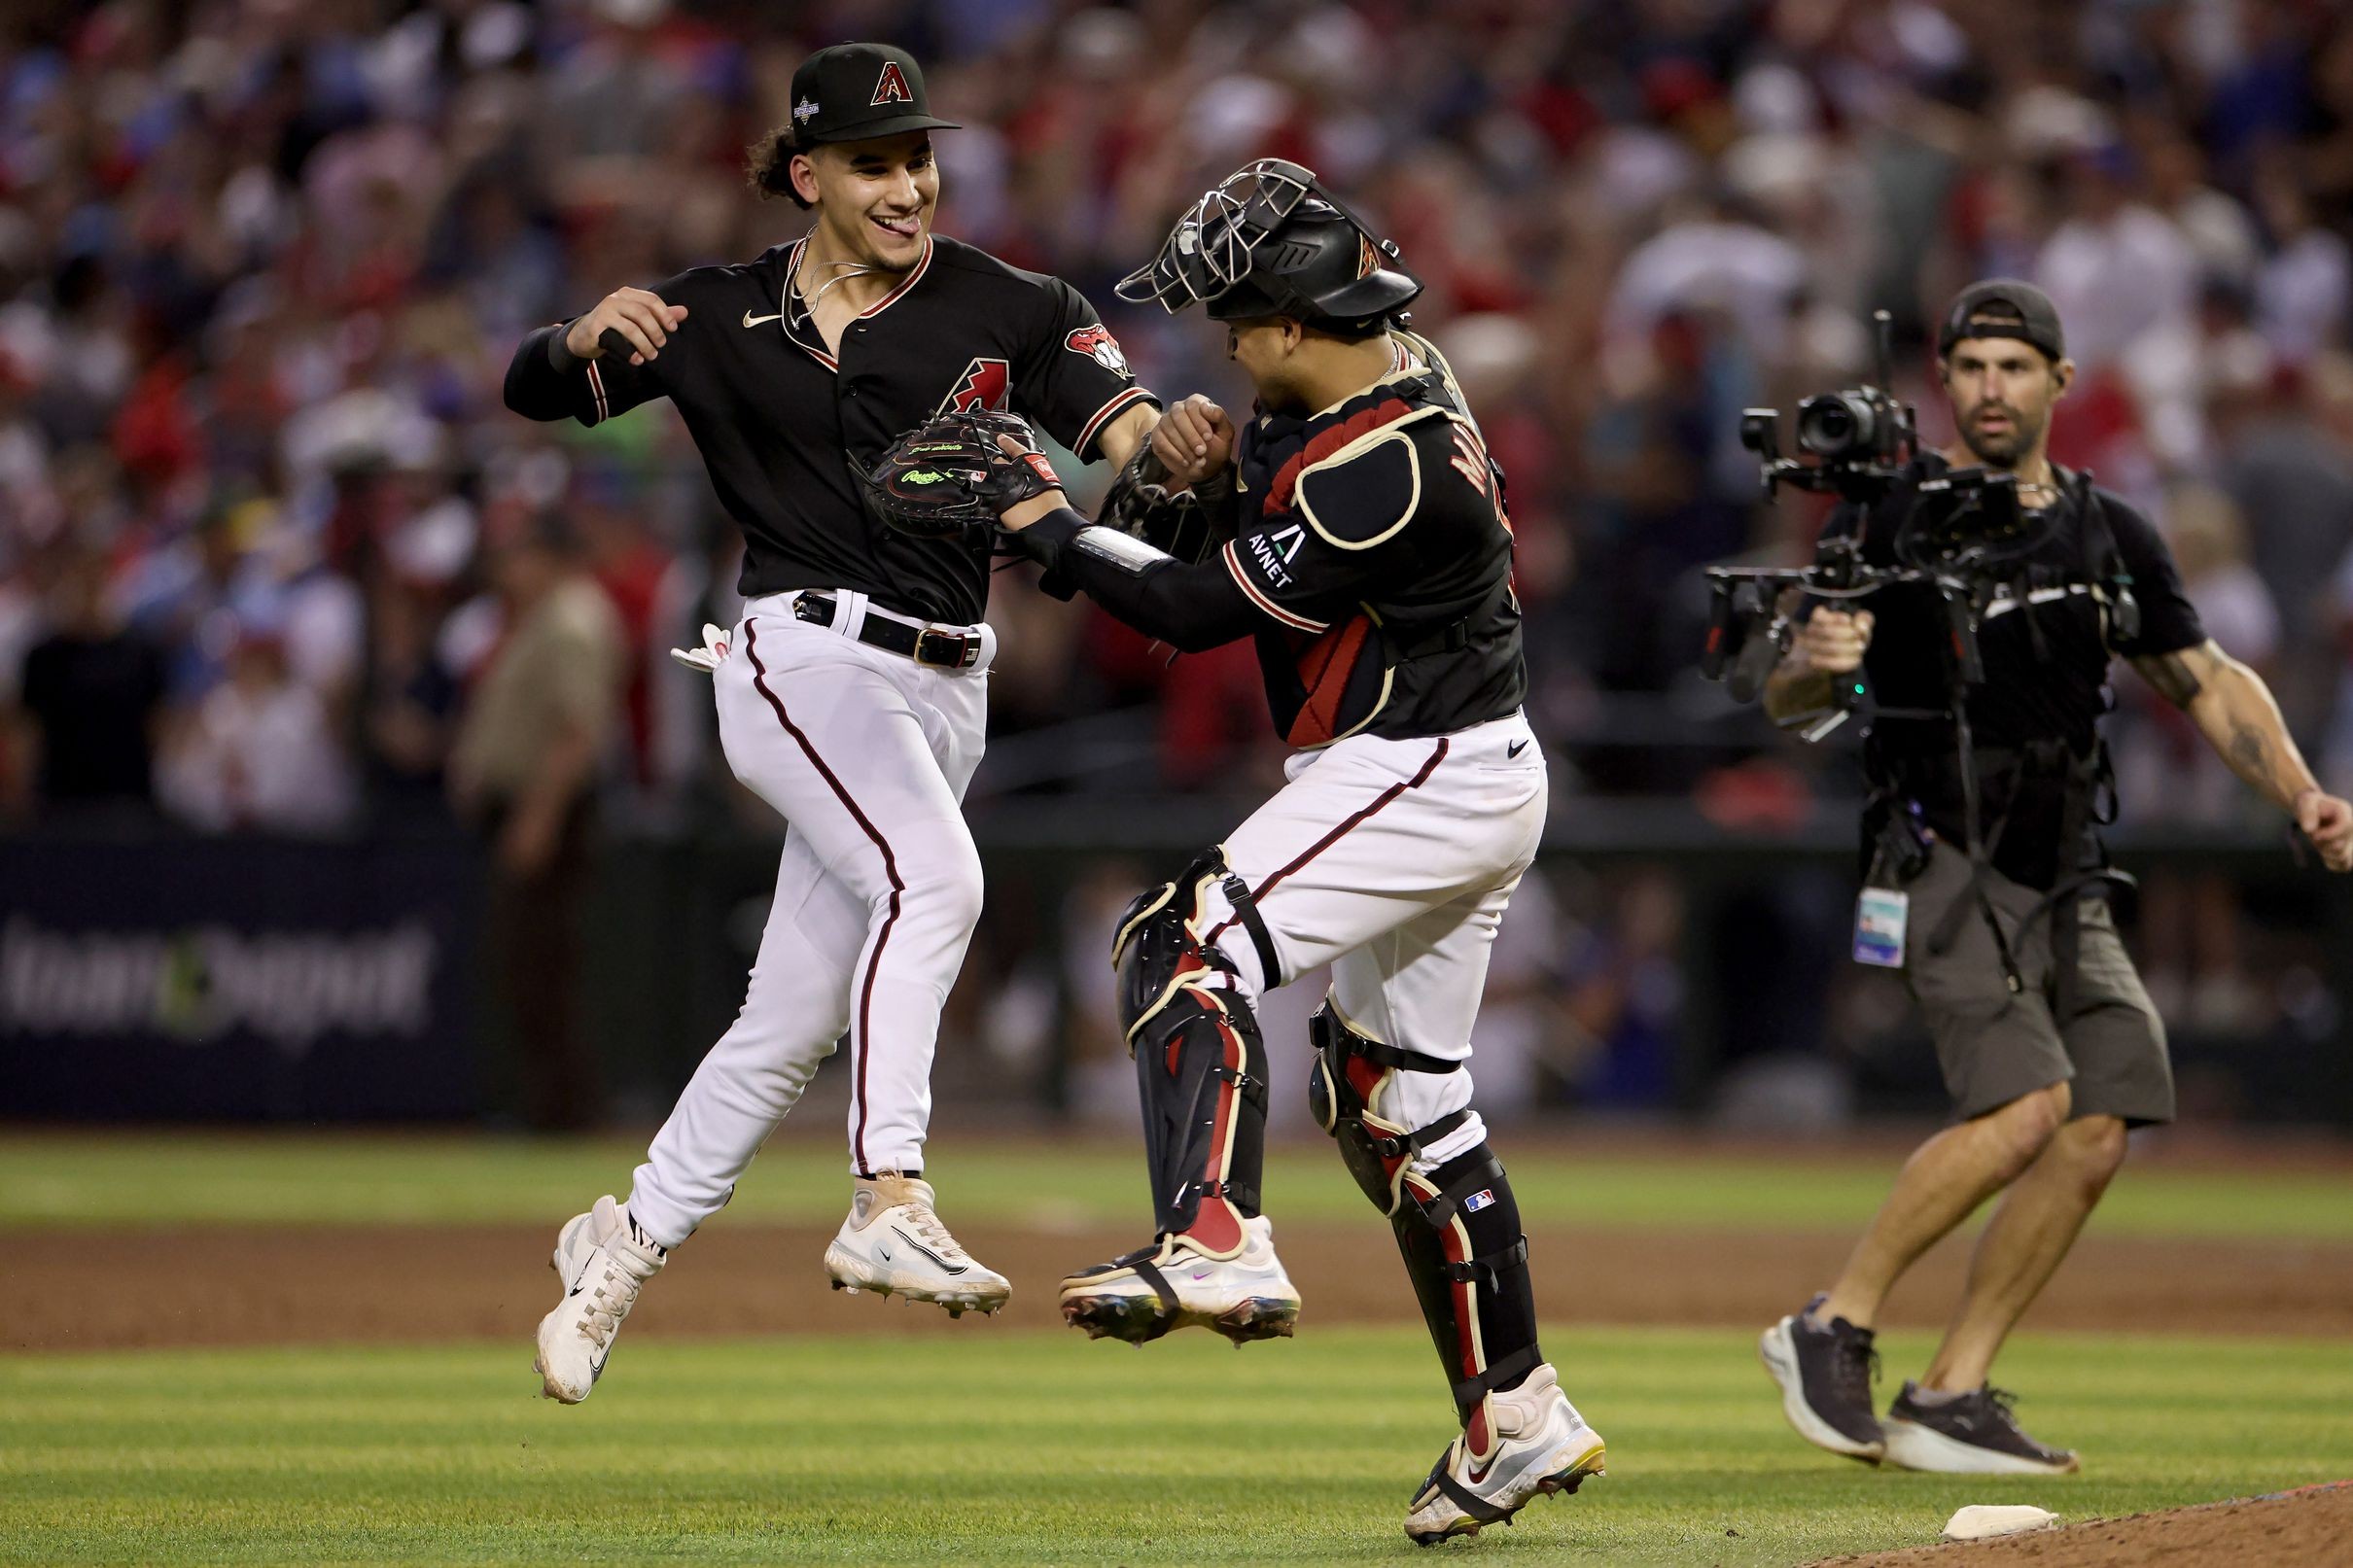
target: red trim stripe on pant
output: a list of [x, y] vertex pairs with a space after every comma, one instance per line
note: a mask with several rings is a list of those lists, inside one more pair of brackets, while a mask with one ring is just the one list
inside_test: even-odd
[[[1391, 784], [1367, 806], [1354, 813], [1295, 858], [1266, 878], [1250, 894], [1253, 903], [1264, 898], [1277, 885], [1325, 852], [1343, 836], [1378, 813], [1405, 791], [1422, 785], [1449, 751], [1450, 740], [1440, 737], [1433, 751], [1412, 779]], [[1203, 944], [1212, 948], [1240, 919], [1234, 914], [1213, 929]], [[1267, 990], [1283, 984], [1283, 976], [1269, 975], [1262, 977]]]
[[857, 1121], [853, 1133], [853, 1156], [861, 1173], [870, 1174], [862, 1148], [862, 1135], [867, 1117], [866, 1073], [870, 1005], [875, 972], [899, 911], [905, 885], [896, 867], [895, 857], [888, 842], [817, 751], [805, 733], [792, 722], [780, 699], [765, 682], [767, 673], [756, 652], [756, 621], [746, 620], [746, 652], [755, 670], [755, 685], [773, 710], [780, 722], [881, 854], [890, 889], [889, 906], [869, 956], [852, 1036]]

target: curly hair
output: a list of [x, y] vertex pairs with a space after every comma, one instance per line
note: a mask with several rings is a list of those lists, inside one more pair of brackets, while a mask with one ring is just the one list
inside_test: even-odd
[[795, 124], [788, 122], [763, 135], [745, 151], [747, 182], [764, 198], [779, 195], [787, 197], [803, 210], [808, 210], [814, 205], [797, 192], [791, 180], [790, 166], [793, 156], [813, 152], [813, 147], [800, 143]]

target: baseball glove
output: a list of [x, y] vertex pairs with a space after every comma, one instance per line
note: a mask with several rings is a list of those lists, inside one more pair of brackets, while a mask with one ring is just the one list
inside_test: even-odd
[[[867, 506], [885, 525], [919, 538], [951, 538], [971, 529], [993, 527], [1006, 508], [1061, 485], [1025, 421], [1010, 413], [976, 410], [945, 413], [900, 436], [860, 477]], [[998, 437], [1010, 435], [1024, 449], [1017, 454], [1002, 449]]]
[[1234, 534], [1232, 470], [1185, 490], [1171, 491], [1169, 472], [1146, 439], [1112, 480], [1097, 518], [1098, 523], [1127, 534], [1182, 562], [1199, 564]]

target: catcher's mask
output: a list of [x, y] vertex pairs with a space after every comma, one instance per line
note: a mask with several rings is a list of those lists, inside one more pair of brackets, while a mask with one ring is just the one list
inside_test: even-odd
[[1312, 169], [1281, 159], [1259, 158], [1228, 177], [1205, 194], [1175, 226], [1152, 262], [1122, 279], [1115, 292], [1130, 302], [1156, 302], [1173, 315], [1199, 300], [1213, 321], [1286, 316], [1348, 335], [1363, 335], [1402, 316], [1424, 285], [1404, 266], [1396, 244], [1381, 237], [1320, 185]]

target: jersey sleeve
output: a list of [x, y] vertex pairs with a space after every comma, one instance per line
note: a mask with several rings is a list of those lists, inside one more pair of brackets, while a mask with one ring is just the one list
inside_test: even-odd
[[1245, 523], [1223, 549], [1224, 563], [1247, 597], [1268, 617], [1295, 630], [1318, 633], [1394, 566], [1395, 555], [1382, 548], [1400, 537], [1428, 500], [1422, 462], [1412, 430], [1398, 428], [1354, 445], [1352, 451], [1305, 470], [1296, 482], [1289, 510]]
[[2128, 642], [2116, 640], [2112, 651], [2127, 657], [2143, 657], [2178, 651], [2202, 645], [2209, 637], [2185, 588], [2171, 553], [2152, 523], [2137, 509], [2115, 496], [2102, 495], [2099, 500], [2140, 612], [2139, 634]]
[[689, 313], [654, 362], [633, 366], [626, 356], [608, 353], [594, 360], [576, 359], [560, 343], [569, 322], [540, 329], [525, 336], [509, 366], [504, 394], [508, 408], [525, 417], [544, 422], [570, 418], [591, 427], [648, 401], [668, 395], [675, 371], [697, 352], [692, 334], [698, 325], [693, 309], [691, 274], [681, 274], [649, 290], [667, 303], [688, 305]]
[[1091, 462], [1101, 455], [1095, 444], [1102, 430], [1130, 408], [1158, 401], [1149, 391], [1139, 386], [1119, 345], [1086, 299], [1067, 283], [1051, 278], [1044, 280], [1037, 321], [1015, 369], [1014, 402], [1019, 410], [1035, 420], [1082, 461]]

